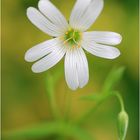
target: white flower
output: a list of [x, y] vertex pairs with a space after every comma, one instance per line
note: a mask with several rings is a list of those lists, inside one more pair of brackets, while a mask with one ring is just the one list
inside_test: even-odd
[[84, 87], [87, 83], [89, 79], [89, 75], [88, 64], [86, 56], [83, 50], [84, 49], [94, 55], [97, 56], [109, 59], [113, 59], [119, 56], [121, 52], [116, 48], [110, 46], [118, 45], [121, 42], [122, 38], [120, 34], [112, 32], [105, 31], [101, 31], [85, 32], [95, 21], [101, 12], [103, 8], [103, 0], [77, 0], [70, 17], [69, 24], [64, 17], [56, 7], [48, 0], [40, 0], [38, 6], [39, 10], [35, 9], [37, 8], [29, 7], [27, 10], [27, 15], [29, 19], [34, 25], [47, 34], [55, 38], [44, 42], [37, 45], [27, 51], [25, 55], [25, 60], [29, 62], [35, 62], [32, 67], [32, 72], [39, 73], [45, 71], [49, 69], [55, 65], [65, 56], [65, 75], [66, 81], [68, 85], [72, 90], [76, 90], [78, 87], [80, 88]]

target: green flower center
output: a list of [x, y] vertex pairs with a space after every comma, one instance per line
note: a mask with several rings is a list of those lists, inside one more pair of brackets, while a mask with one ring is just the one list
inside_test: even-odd
[[77, 45], [75, 46], [79, 45], [79, 43], [81, 39], [81, 32], [78, 31], [73, 29], [71, 29], [65, 33], [64, 37], [65, 43], [67, 43], [72, 46], [74, 46]]

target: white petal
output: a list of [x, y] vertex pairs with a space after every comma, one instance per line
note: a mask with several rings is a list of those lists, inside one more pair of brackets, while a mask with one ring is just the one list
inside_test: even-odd
[[58, 63], [63, 57], [66, 51], [65, 46], [64, 48], [62, 44], [57, 45], [55, 48], [54, 46], [54, 50], [49, 54], [34, 64], [33, 63], [32, 70], [33, 72], [38, 73], [45, 71], [49, 69]]
[[58, 27], [57, 27], [51, 22], [42, 14], [36, 9], [32, 7], [29, 7], [27, 10], [27, 16], [32, 23], [42, 31], [50, 35], [55, 37], [60, 36], [64, 34], [64, 32], [62, 32], [62, 30]]
[[116, 45], [120, 44], [122, 40], [122, 36], [119, 34], [114, 32], [100, 31], [94, 31], [92, 32], [87, 32], [83, 33], [83, 37], [87, 40], [92, 41], [90, 40], [97, 42], [98, 43], [110, 45]]
[[62, 29], [63, 33], [64, 32], [68, 29], [68, 24], [65, 18], [57, 8], [48, 0], [40, 0], [38, 6], [40, 11], [53, 23], [57, 26]]
[[80, 17], [82, 17], [83, 13], [84, 13], [88, 6], [91, 1], [92, 0], [77, 0], [75, 5], [72, 11], [70, 18], [70, 25], [74, 28], [76, 28], [76, 25], [79, 21]]
[[98, 44], [92, 41], [88, 42], [90, 41], [83, 41], [82, 43], [82, 47], [87, 51], [96, 56], [105, 58], [109, 59], [113, 59], [117, 58], [120, 54], [120, 52], [117, 48], [109, 46]]
[[76, 90], [79, 86], [81, 88], [85, 86], [87, 83], [89, 78], [88, 63], [85, 55], [82, 49], [76, 48], [78, 49], [75, 49], [67, 51], [65, 59], [65, 73], [66, 81], [70, 89], [71, 88], [72, 90]]
[[25, 60], [29, 62], [33, 62], [45, 56], [46, 55], [47, 55], [53, 51], [56, 46], [57, 48], [57, 44], [59, 44], [60, 40], [59, 42], [59, 38], [55, 38], [55, 39], [48, 40], [33, 47], [28, 50], [25, 55]]
[[76, 62], [74, 61], [75, 57], [74, 53], [71, 51], [67, 51], [65, 58], [65, 77], [67, 84], [68, 85], [70, 89], [75, 90], [78, 88], [79, 84], [78, 80], [78, 76], [76, 68]]
[[103, 8], [103, 0], [77, 0], [77, 1], [71, 15], [70, 21], [70, 25], [74, 28], [78, 29], [82, 31], [84, 31], [88, 29], [95, 21], [101, 12]]
[[88, 64], [87, 59], [83, 50], [83, 49], [80, 48], [79, 50], [77, 47], [76, 55], [77, 69], [78, 76], [79, 86], [80, 88], [84, 87], [87, 83], [89, 79], [89, 75]]

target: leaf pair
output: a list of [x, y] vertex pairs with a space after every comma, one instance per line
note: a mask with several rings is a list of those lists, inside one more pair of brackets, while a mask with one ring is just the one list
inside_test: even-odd
[[110, 94], [114, 92], [114, 90], [113, 92], [114, 88], [121, 79], [123, 75], [125, 69], [124, 67], [116, 68], [116, 67], [112, 69], [112, 70], [107, 77], [105, 81], [102, 89], [101, 92], [96, 94], [94, 93], [90, 95], [80, 97], [82, 98], [80, 99], [88, 100], [99, 101], [105, 98]]
[[[109, 74], [104, 83], [101, 93], [95, 94], [90, 95], [81, 97], [81, 99], [95, 101], [96, 101], [98, 106], [100, 104], [109, 97], [114, 95], [114, 97], [115, 95], [120, 103], [121, 107], [121, 111], [118, 116], [118, 131], [119, 139], [121, 140], [125, 140], [126, 135], [128, 126], [129, 120], [128, 114], [126, 112], [124, 108], [124, 105], [123, 100], [119, 92], [115, 91], [114, 92], [114, 88], [116, 85], [121, 79], [123, 75], [123, 73], [125, 69], [124, 67], [119, 67], [121, 68], [113, 68], [113, 69]], [[88, 114], [84, 114], [86, 115], [82, 118], [87, 118], [92, 112], [93, 112], [95, 107], [93, 109], [88, 112]], [[83, 122], [84, 119], [82, 119]]]

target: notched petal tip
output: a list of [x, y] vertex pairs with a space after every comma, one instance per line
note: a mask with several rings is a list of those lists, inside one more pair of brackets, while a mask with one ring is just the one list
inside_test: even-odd
[[120, 44], [122, 41], [123, 40], [122, 35], [118, 34], [118, 38], [119, 38], [118, 44]]
[[30, 8], [27, 8], [26, 13], [28, 17], [29, 15], [29, 14], [36, 8], [32, 7], [28, 7]]
[[104, 4], [104, 0], [97, 0], [100, 2], [101, 8], [101, 12], [103, 10]]
[[72, 90], [75, 91], [79, 88], [78, 87], [72, 88], [74, 87], [68, 87]]
[[103, 0], [77, 0], [77, 1], [72, 11], [72, 13], [70, 17], [70, 25], [74, 28], [76, 28], [80, 30], [85, 31], [90, 28], [90, 27], [95, 21], [98, 17], [103, 9], [104, 4]]
[[120, 50], [116, 48], [116, 50], [113, 54], [112, 52], [112, 56], [111, 54], [108, 59], [115, 59], [121, 55], [120, 51], [118, 51]]
[[30, 55], [30, 51], [29, 50], [25, 53], [24, 60], [28, 62], [32, 62], [31, 56]]
[[39, 2], [38, 3], [42, 1], [51, 1], [49, 0], [39, 0]]
[[28, 9], [27, 7], [26, 14], [27, 16], [30, 21], [32, 22], [32, 17], [33, 19], [35, 12], [36, 14], [37, 9], [33, 7], [29, 7]]
[[113, 45], [117, 45], [121, 43], [122, 42], [122, 38], [121, 34], [114, 32], [110, 32], [113, 34], [111, 35], [115, 35], [114, 36], [113, 40], [114, 38], [114, 43], [117, 43]]
[[42, 71], [33, 64], [31, 70], [35, 73], [40, 73], [44, 71]]
[[88, 81], [86, 81], [81, 85], [79, 85], [79, 88], [84, 88], [87, 84], [89, 80], [89, 76], [87, 80]]
[[38, 8], [40, 8], [43, 4], [44, 6], [44, 2], [49, 1], [47, 0], [43, 1], [45, 0], [40, 0], [38, 3]]
[[82, 89], [83, 88], [86, 86], [89, 80], [88, 80], [82, 85], [78, 85], [78, 87], [72, 87], [68, 85], [69, 88], [74, 91], [78, 90], [78, 88]]

